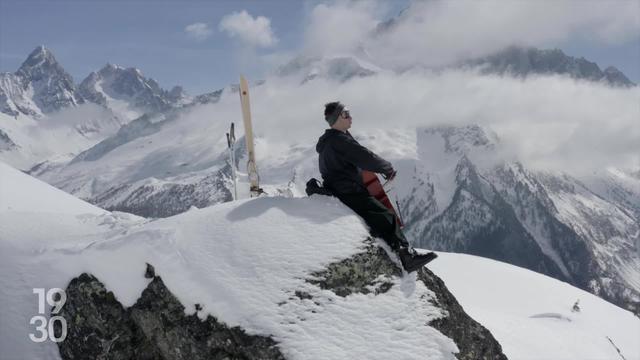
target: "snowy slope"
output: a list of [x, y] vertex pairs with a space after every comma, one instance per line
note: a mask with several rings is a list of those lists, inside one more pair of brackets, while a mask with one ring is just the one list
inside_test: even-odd
[[110, 111], [91, 104], [84, 104], [79, 106], [67, 108], [55, 113], [45, 115], [37, 120], [29, 116], [20, 114], [15, 117], [0, 113], [0, 131], [4, 132], [14, 146], [0, 150], [0, 160], [26, 171], [35, 165], [47, 162], [46, 166], [56, 166], [56, 164], [68, 162], [77, 154], [116, 132], [124, 122], [128, 121]]
[[[241, 326], [249, 333], [273, 336], [286, 356], [292, 359], [421, 358], [452, 359], [455, 343], [424, 322], [444, 315], [429, 300], [434, 294], [413, 276], [393, 277], [391, 289], [382, 295], [357, 294], [341, 297], [303, 281], [309, 273], [359, 252], [368, 233], [359, 218], [333, 198], [263, 198], [227, 203], [152, 222], [126, 214], [104, 212], [2, 164], [0, 171], [4, 191], [0, 211], [0, 270], [5, 275], [0, 280], [1, 321], [0, 346], [4, 358], [58, 359], [57, 349], [53, 343], [34, 344], [28, 340], [29, 320], [38, 311], [32, 287], [66, 287], [69, 280], [83, 272], [90, 272], [100, 279], [126, 307], [132, 305], [149, 282], [141, 276], [146, 262], [152, 263], [168, 287], [189, 310], [198, 302], [205, 308], [198, 316], [214, 315], [227, 324]], [[601, 341], [604, 334], [612, 339], [627, 359], [640, 359], [636, 340], [640, 334], [640, 321], [631, 314], [571, 286], [511, 265], [469, 256], [445, 254], [432, 265], [460, 298], [461, 303], [495, 333], [510, 359], [554, 358], [617, 358], [610, 343]], [[296, 289], [312, 294], [314, 301], [288, 301]], [[583, 308], [582, 314], [569, 314], [566, 309], [579, 297]], [[554, 313], [540, 318], [529, 318], [544, 313]], [[557, 335], [551, 339], [550, 328]], [[59, 206], [66, 212], [55, 212]]]
[[[456, 347], [451, 340], [425, 324], [425, 320], [442, 316], [441, 310], [428, 302], [433, 293], [412, 277], [393, 279], [394, 286], [385, 296], [357, 295], [344, 298], [303, 281], [310, 272], [321, 269], [330, 262], [350, 256], [360, 250], [367, 232], [358, 218], [332, 198], [287, 199], [267, 198], [229, 203], [145, 224], [132, 217], [87, 213], [76, 205], [78, 200], [69, 197], [57, 203], [76, 209], [75, 214], [49, 214], [3, 211], [1, 227], [2, 273], [14, 275], [2, 278], [2, 333], [0, 346], [10, 359], [26, 357], [32, 359], [56, 358], [54, 344], [32, 344], [27, 337], [29, 330], [28, 319], [35, 314], [32, 287], [65, 287], [69, 280], [85, 270], [99, 277], [125, 306], [132, 306], [147, 283], [141, 276], [145, 262], [153, 263], [169, 288], [188, 309], [199, 303], [205, 307], [203, 315], [212, 314], [229, 325], [240, 326], [252, 334], [271, 334], [281, 345], [283, 352], [291, 359], [315, 359], [330, 355], [336, 359], [364, 358], [372, 354], [381, 359], [400, 354], [407, 358], [419, 353], [438, 359], [451, 359]], [[315, 302], [289, 302], [283, 307], [278, 304], [288, 300], [296, 289], [313, 295]], [[35, 188], [44, 185], [34, 181], [11, 186], [13, 190], [24, 197]], [[5, 200], [4, 209], [23, 199], [17, 196]], [[1, 171], [15, 177], [10, 168], [3, 166]]]
[[[117, 133], [83, 152], [63, 167], [33, 172], [36, 176], [68, 192], [106, 208], [134, 212], [145, 216], [164, 217], [185, 211], [192, 205], [199, 207], [230, 200], [230, 171], [225, 133], [232, 121], [239, 121], [237, 111], [237, 94], [231, 89], [225, 89], [218, 104], [205, 104], [164, 114], [143, 116], [122, 127]], [[302, 186], [309, 176], [317, 176], [316, 153], [309, 145], [301, 146], [293, 139], [287, 139], [286, 143], [268, 141], [258, 132], [255, 140], [261, 179], [264, 189], [271, 193], [291, 193], [289, 183], [294, 182]], [[237, 146], [237, 164], [241, 176], [239, 188], [244, 189], [247, 182], [243, 173], [246, 161], [242, 126], [236, 126]], [[299, 188], [292, 190], [296, 194], [301, 194]]]
[[[631, 313], [623, 310], [591, 294], [554, 279], [528, 270], [503, 263], [469, 255], [448, 253], [440, 253], [439, 259], [429, 266], [446, 284], [467, 312], [490, 330], [502, 345], [504, 353], [510, 359], [582, 359], [622, 359], [615, 347], [619, 349], [625, 359], [640, 359], [640, 320]], [[571, 312], [572, 306], [578, 299], [581, 312]]]
[[100, 215], [108, 212], [74, 197], [63, 191], [53, 187], [33, 177], [19, 171], [4, 163], [0, 162], [0, 206], [0, 211], [4, 213], [40, 213], [67, 214], [74, 215], [83, 214]]

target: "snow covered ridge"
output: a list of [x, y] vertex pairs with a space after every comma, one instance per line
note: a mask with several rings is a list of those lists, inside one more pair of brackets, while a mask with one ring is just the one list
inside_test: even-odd
[[[402, 274], [394, 256], [389, 257], [381, 242], [367, 240], [369, 235], [359, 218], [333, 198], [262, 198], [226, 203], [151, 222], [128, 214], [105, 212], [0, 163], [1, 189], [10, 188], [13, 195], [0, 197], [0, 270], [5, 275], [0, 280], [1, 321], [0, 344], [4, 359], [62, 359], [108, 352], [127, 358], [139, 351], [169, 358], [207, 359], [216, 354], [255, 356], [271, 359], [352, 359], [357, 358], [452, 359], [459, 358], [562, 359], [617, 358], [616, 346], [627, 359], [640, 359], [636, 340], [640, 332], [640, 318], [571, 286], [511, 265], [471, 256], [447, 254], [434, 268], [443, 281], [426, 269], [412, 275]], [[29, 321], [39, 311], [33, 288], [65, 288], [68, 298], [60, 313], [67, 319], [68, 335], [62, 343], [32, 343], [27, 334], [36, 332]], [[496, 338], [462, 311], [454, 295], [471, 315], [480, 317]], [[579, 298], [582, 312], [573, 314], [567, 309]], [[446, 289], [450, 282], [455, 288], [453, 295]], [[46, 317], [50, 319], [52, 308], [47, 306]], [[60, 323], [54, 333], [61, 335]]]
[[[108, 352], [111, 347], [126, 358], [127, 351], [141, 351], [132, 344], [168, 358], [206, 358], [216, 353], [245, 354], [253, 341], [273, 358], [302, 359], [334, 358], [341, 359], [389, 357], [451, 359], [460, 351], [466, 358], [488, 355], [502, 359], [500, 346], [484, 328], [466, 315], [440, 280], [426, 270], [403, 277], [396, 260], [372, 240], [358, 218], [334, 198], [318, 197], [302, 199], [266, 198], [228, 203], [151, 222], [130, 215], [105, 212], [2, 164], [3, 188], [12, 188], [13, 196], [2, 196], [0, 234], [3, 259], [0, 269], [9, 276], [1, 278], [2, 323], [0, 342], [4, 358], [59, 359]], [[57, 313], [67, 319], [68, 337], [56, 347], [55, 342], [36, 343], [29, 341], [29, 319], [39, 310], [34, 305], [32, 288], [66, 288], [66, 305]], [[66, 210], [65, 214], [43, 205], [50, 202]], [[236, 343], [214, 342], [229, 335]], [[199, 329], [201, 336], [185, 335], [191, 329]], [[163, 346], [164, 338], [177, 348]], [[195, 350], [193, 357], [178, 354]], [[203, 335], [213, 342], [200, 342]], [[158, 312], [168, 315], [160, 321]], [[152, 271], [144, 263], [155, 264]], [[30, 199], [31, 192], [40, 196]]]

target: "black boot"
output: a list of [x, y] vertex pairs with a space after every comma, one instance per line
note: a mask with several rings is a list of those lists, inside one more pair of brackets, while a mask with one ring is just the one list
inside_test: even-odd
[[428, 263], [438, 257], [434, 252], [430, 252], [426, 254], [418, 254], [412, 249], [405, 247], [403, 247], [398, 250], [398, 254], [403, 267], [408, 273], [415, 271]]

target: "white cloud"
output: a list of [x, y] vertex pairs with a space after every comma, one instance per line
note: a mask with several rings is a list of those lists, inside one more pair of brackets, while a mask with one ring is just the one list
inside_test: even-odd
[[269, 47], [275, 45], [278, 41], [273, 32], [271, 26], [271, 20], [263, 16], [252, 17], [246, 10], [239, 12], [234, 12], [223, 17], [219, 25], [220, 31], [226, 32], [232, 38], [236, 38], [250, 46], [265, 47]]
[[527, 0], [445, 1], [416, 1], [398, 17], [395, 24], [374, 35], [377, 24], [382, 23], [388, 3], [379, 0], [366, 2], [336, 2], [330, 5], [319, 4], [312, 11], [306, 33], [306, 48], [325, 53], [353, 51], [363, 44], [372, 57], [381, 65], [403, 67], [419, 64], [434, 66], [447, 64], [462, 58], [483, 56], [511, 45], [553, 47], [573, 39], [602, 44], [612, 44], [623, 43], [640, 37], [640, 0], [614, 0], [610, 1], [578, 0], [531, 1]]
[[305, 52], [314, 55], [331, 54], [349, 52], [367, 40], [367, 36], [379, 22], [379, 17], [382, 12], [378, 4], [371, 2], [354, 2], [352, 3], [339, 3], [332, 5], [320, 4], [313, 9], [309, 17], [309, 21], [305, 31]]
[[[319, 78], [302, 85], [277, 78], [269, 78], [265, 84], [252, 90], [252, 108], [256, 133], [267, 138], [270, 144], [295, 141], [300, 144], [313, 145], [326, 127], [322, 114], [325, 102], [340, 100], [349, 106], [353, 115], [352, 134], [364, 137], [362, 142], [389, 159], [418, 156], [411, 153], [413, 136], [413, 149], [415, 149], [415, 128], [436, 125], [459, 125], [478, 124], [496, 132], [502, 142], [503, 155], [509, 159], [516, 158], [532, 169], [559, 170], [578, 175], [612, 166], [629, 169], [640, 167], [640, 128], [637, 124], [640, 116], [637, 100], [640, 96], [640, 88], [623, 89], [613, 88], [604, 84], [577, 80], [561, 76], [530, 77], [525, 80], [506, 77], [482, 75], [467, 71], [448, 71], [443, 73], [415, 72], [398, 75], [386, 73], [364, 78], [356, 78], [341, 84]], [[399, 143], [382, 145], [371, 137], [381, 131], [399, 132]], [[237, 111], [237, 99], [230, 94], [231, 110]]]
[[194, 23], [186, 26], [184, 30], [190, 38], [195, 39], [193, 40], [201, 41], [205, 40], [211, 36], [213, 32], [212, 31], [207, 24], [203, 23]]

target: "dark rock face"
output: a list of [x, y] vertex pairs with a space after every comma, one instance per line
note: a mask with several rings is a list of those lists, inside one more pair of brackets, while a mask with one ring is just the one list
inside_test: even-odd
[[[502, 352], [501, 346], [489, 331], [469, 316], [446, 287], [443, 281], [425, 267], [418, 271], [418, 280], [423, 282], [430, 290], [436, 293], [436, 305], [448, 313], [447, 317], [434, 320], [428, 324], [455, 341], [460, 351], [456, 356], [460, 360], [506, 360], [507, 358]], [[373, 292], [377, 295], [388, 291], [392, 285], [391, 281], [380, 280], [380, 277], [388, 279], [394, 276], [403, 276], [402, 272], [382, 248], [378, 247], [369, 239], [363, 252], [352, 257], [329, 265], [326, 270], [311, 275], [317, 278], [307, 281], [318, 285], [324, 289], [329, 289], [341, 296], [347, 296], [353, 293], [362, 293], [367, 294]], [[296, 294], [302, 298], [309, 294]]]
[[[185, 316], [185, 309], [166, 287], [159, 276], [154, 277], [142, 294], [139, 300], [130, 309], [125, 309], [115, 298], [94, 276], [83, 274], [71, 281], [66, 290], [68, 299], [60, 313], [67, 321], [69, 330], [66, 340], [58, 344], [62, 359], [193, 359], [285, 359], [270, 337], [253, 336], [248, 335], [238, 327], [229, 327], [210, 316], [202, 322], [195, 314]], [[61, 329], [57, 328], [55, 333], [60, 334]]]
[[442, 280], [425, 267], [418, 271], [418, 279], [423, 282], [426, 286], [436, 294], [437, 300], [436, 305], [448, 311], [450, 316], [434, 320], [429, 324], [441, 332], [455, 341], [460, 351], [457, 355], [458, 359], [463, 360], [476, 360], [485, 359], [506, 360], [507, 358], [502, 352], [501, 346], [495, 339], [489, 331], [466, 314], [455, 298], [448, 290]]
[[[445, 155], [452, 155], [451, 164], [458, 158], [454, 173], [456, 186], [450, 204], [440, 209], [436, 199], [436, 186], [439, 174], [416, 168], [413, 188], [401, 203], [408, 237], [415, 247], [471, 254], [506, 262], [548, 275], [590, 292], [630, 311], [638, 312], [638, 291], [620, 269], [634, 267], [637, 258], [640, 197], [617, 175], [612, 174], [585, 179], [593, 184], [589, 187], [577, 179], [566, 174], [527, 170], [520, 162], [486, 163], [494, 150], [499, 148], [499, 140], [478, 126], [450, 127], [437, 126], [418, 130], [418, 144], [432, 144], [442, 141]], [[575, 220], [571, 220], [564, 214], [567, 204], [575, 215]], [[595, 203], [594, 207], [582, 202], [579, 198], [592, 198]]]
[[[140, 330], [136, 328], [127, 311], [115, 298], [112, 292], [108, 292], [96, 278], [87, 274], [83, 274], [71, 281], [66, 290], [68, 299], [59, 314], [67, 321], [68, 336], [63, 342], [58, 343], [61, 357], [65, 359], [156, 359], [160, 358], [158, 352], [149, 347], [149, 342], [142, 338]], [[58, 335], [61, 330], [57, 327], [55, 330]]]
[[419, 239], [425, 239], [414, 244], [416, 247], [472, 254], [518, 265], [565, 281], [569, 280], [555, 263], [544, 254], [535, 240], [527, 231], [518, 219], [513, 208], [496, 190], [493, 185], [485, 181], [476, 168], [464, 155], [456, 166], [456, 181], [458, 185], [450, 205], [439, 215], [432, 219], [419, 235]]
[[[368, 244], [364, 252], [339, 262], [330, 264], [325, 270], [311, 274], [316, 278], [307, 281], [318, 286], [323, 289], [330, 289], [338, 295], [344, 297], [352, 293], [360, 293], [367, 294], [373, 291], [376, 295], [387, 291], [391, 288], [392, 284], [388, 279], [392, 276], [402, 276], [402, 272], [388, 257], [385, 251], [368, 240]], [[385, 280], [380, 280], [378, 276], [383, 273]]]

